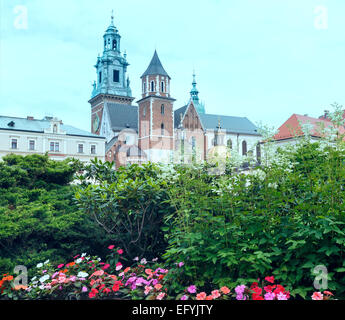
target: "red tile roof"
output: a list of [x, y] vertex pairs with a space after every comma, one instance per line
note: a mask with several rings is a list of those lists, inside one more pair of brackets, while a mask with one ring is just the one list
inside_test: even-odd
[[[313, 127], [310, 133], [313, 136], [317, 137], [321, 137], [320, 131], [322, 124], [326, 127], [333, 125], [331, 121], [327, 119], [317, 118], [295, 114], [294, 114], [278, 129], [278, 133], [274, 137], [275, 140], [282, 140], [292, 138], [296, 136], [303, 136], [304, 134], [301, 127], [300, 123], [305, 124], [310, 123]], [[340, 130], [340, 134], [345, 132], [345, 128], [341, 126]]]

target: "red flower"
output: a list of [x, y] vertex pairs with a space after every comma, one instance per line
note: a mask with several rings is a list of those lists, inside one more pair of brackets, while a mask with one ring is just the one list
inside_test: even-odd
[[93, 287], [89, 293], [89, 298], [94, 298], [98, 292], [98, 290], [94, 288]]
[[264, 300], [264, 298], [263, 297], [259, 295], [253, 294], [252, 299], [255, 300]]
[[121, 281], [115, 281], [114, 285], [113, 285], [112, 289], [114, 292], [119, 291], [121, 285], [122, 285]]
[[114, 245], [110, 245], [109, 247], [108, 245], [108, 249], [112, 250], [115, 246]]
[[269, 286], [265, 286], [264, 289], [266, 292], [272, 292], [272, 290], [273, 290], [275, 286], [267, 285]]
[[274, 283], [274, 276], [269, 276], [271, 277], [266, 276], [268, 277], [265, 277], [265, 280], [271, 283]]
[[119, 255], [123, 254], [123, 250], [121, 249], [120, 249], [117, 251]]

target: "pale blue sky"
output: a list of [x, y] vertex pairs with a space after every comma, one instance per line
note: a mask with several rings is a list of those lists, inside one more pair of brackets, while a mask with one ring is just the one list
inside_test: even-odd
[[[200, 97], [205, 103], [207, 113], [247, 117], [254, 123], [261, 122], [278, 128], [292, 113], [306, 114], [317, 117], [335, 101], [345, 106], [345, 0], [176, 0], [172, 1], [152, 0], [148, 1], [136, 0], [110, 1], [78, 0], [1, 0], [0, 93], [0, 115], [25, 117], [29, 115], [39, 118], [49, 115], [58, 116], [65, 123], [90, 131], [90, 107], [88, 103], [92, 89], [91, 84], [96, 78], [94, 65], [98, 54], [103, 50], [103, 34], [110, 23], [111, 10], [114, 9], [115, 23], [122, 37], [121, 48], [126, 50], [130, 65], [128, 69], [133, 95], [139, 100], [141, 91], [140, 77], [147, 67], [156, 48], [163, 65], [171, 77], [171, 93], [176, 100], [175, 109], [184, 105], [188, 100], [191, 87], [193, 67], [196, 71]], [[27, 29], [18, 29], [19, 4], [27, 9]]]

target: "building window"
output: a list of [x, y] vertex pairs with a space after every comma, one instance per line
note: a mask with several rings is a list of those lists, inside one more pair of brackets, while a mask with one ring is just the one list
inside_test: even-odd
[[96, 145], [91, 145], [91, 154], [96, 154]]
[[242, 155], [245, 156], [247, 155], [247, 142], [244, 140], [242, 143]]
[[146, 117], [146, 106], [144, 106], [143, 111], [143, 117]]
[[161, 123], [161, 134], [163, 137], [164, 133], [164, 123]]
[[227, 146], [230, 151], [232, 148], [232, 141], [230, 138], [227, 142]]
[[113, 50], [116, 50], [117, 48], [117, 41], [115, 40], [113, 40]]
[[17, 144], [17, 139], [12, 139], [11, 142], [11, 149], [17, 149], [18, 145]]
[[164, 92], [164, 83], [162, 80], [161, 85], [161, 92]]
[[257, 162], [260, 163], [261, 163], [261, 146], [259, 142], [256, 147], [256, 154]]
[[143, 82], [143, 93], [146, 93], [146, 82]]
[[59, 152], [59, 142], [50, 142], [50, 151], [53, 152]]
[[113, 70], [113, 82], [114, 82], [118, 83], [119, 81], [119, 70]]
[[156, 91], [154, 89], [154, 81], [151, 81], [151, 92], [152, 92]]
[[78, 144], [78, 153], [83, 153], [83, 144]]
[[196, 161], [196, 138], [194, 137], [191, 138], [192, 150], [192, 160], [193, 162]]
[[102, 83], [102, 73], [100, 70], [99, 75], [99, 83]]
[[161, 106], [161, 114], [164, 114], [165, 108], [163, 103]]
[[54, 124], [53, 129], [53, 133], [57, 133], [57, 126], [58, 125]]
[[35, 150], [35, 141], [33, 140], [29, 140], [29, 150]]

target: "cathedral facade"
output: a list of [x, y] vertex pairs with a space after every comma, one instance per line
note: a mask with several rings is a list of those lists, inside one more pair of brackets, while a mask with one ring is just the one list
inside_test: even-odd
[[170, 84], [171, 78], [164, 68], [155, 50], [153, 56], [146, 70], [141, 77], [142, 90], [140, 99], [133, 104], [134, 98], [130, 86], [130, 81], [126, 74], [129, 64], [126, 58], [126, 53], [122, 54], [120, 45], [121, 37], [113, 21], [113, 16], [111, 22], [104, 35], [104, 49], [102, 57], [98, 56], [96, 64], [97, 79], [94, 83], [91, 98], [89, 102], [91, 106], [91, 132], [106, 137], [105, 159], [115, 162], [116, 167], [132, 163], [141, 163], [149, 161], [166, 163], [171, 161], [189, 163], [193, 161], [200, 162], [213, 157], [215, 148], [221, 146], [227, 150], [227, 157], [236, 154], [242, 156], [252, 155], [259, 161], [261, 156], [260, 145], [260, 136], [255, 125], [245, 117], [238, 117], [210, 114], [206, 113], [204, 104], [200, 102], [194, 73], [189, 102], [181, 107], [175, 108], [176, 102], [170, 90]]

